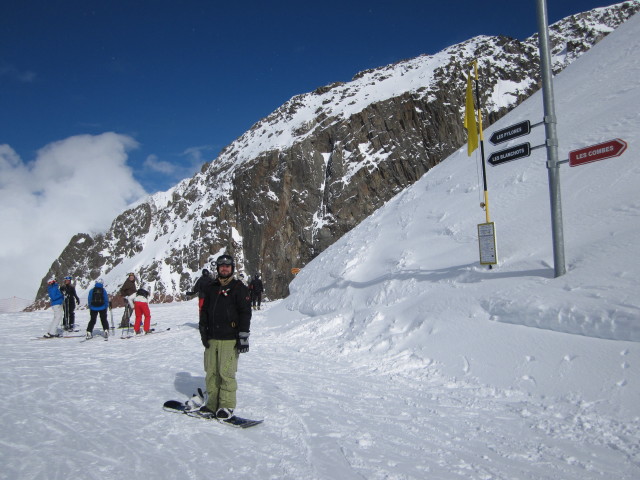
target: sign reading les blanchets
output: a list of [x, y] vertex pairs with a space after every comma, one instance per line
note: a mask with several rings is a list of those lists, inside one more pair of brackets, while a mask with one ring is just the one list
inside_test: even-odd
[[494, 166], [511, 161], [521, 158], [530, 156], [531, 151], [531, 147], [529, 143], [526, 143], [517, 145], [513, 147], [495, 152], [489, 156], [488, 163], [493, 166]]

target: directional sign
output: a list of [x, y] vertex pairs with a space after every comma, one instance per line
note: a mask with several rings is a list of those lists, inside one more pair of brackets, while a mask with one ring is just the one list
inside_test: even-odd
[[530, 156], [531, 150], [530, 144], [528, 142], [526, 143], [517, 145], [513, 147], [495, 152], [488, 158], [488, 163], [494, 166], [514, 160], [521, 158]]
[[628, 145], [624, 140], [618, 139], [614, 139], [609, 141], [577, 150], [569, 152], [569, 163], [571, 167], [577, 166], [604, 159], [620, 156], [626, 149]]
[[529, 134], [531, 130], [531, 126], [529, 120], [527, 120], [495, 132], [490, 136], [490, 141], [494, 146], [512, 139]]

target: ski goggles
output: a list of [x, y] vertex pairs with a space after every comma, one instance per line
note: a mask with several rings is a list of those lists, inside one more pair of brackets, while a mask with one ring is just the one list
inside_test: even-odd
[[72, 280], [72, 277], [71, 276], [68, 276], [64, 277], [64, 280]]
[[233, 259], [229, 258], [221, 258], [216, 260], [216, 265], [219, 266], [224, 265], [228, 265], [230, 266], [234, 264]]

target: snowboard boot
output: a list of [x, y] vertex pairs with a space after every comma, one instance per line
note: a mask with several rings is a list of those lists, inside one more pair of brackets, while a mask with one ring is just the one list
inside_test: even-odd
[[87, 340], [92, 338], [93, 337], [92, 332], [87, 331], [86, 334], [86, 338]]
[[220, 408], [216, 411], [215, 415], [217, 419], [222, 420], [228, 420], [234, 417], [233, 413], [233, 409], [229, 408]]
[[197, 410], [199, 416], [210, 419], [216, 419], [216, 413], [211, 410], [205, 405], [203, 406]]

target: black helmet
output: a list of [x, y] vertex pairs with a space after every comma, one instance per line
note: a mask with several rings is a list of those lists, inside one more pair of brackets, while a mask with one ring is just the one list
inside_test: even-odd
[[224, 254], [220, 256], [219, 256], [216, 261], [216, 266], [225, 265], [230, 265], [233, 267], [235, 266], [234, 259], [230, 255]]
[[216, 270], [217, 272], [220, 277], [219, 268], [222, 265], [230, 265], [231, 267], [231, 275], [233, 275], [235, 268], [235, 264], [234, 259], [230, 255], [224, 254], [223, 254], [216, 259]]

